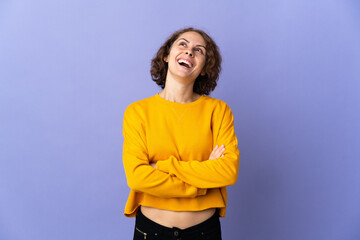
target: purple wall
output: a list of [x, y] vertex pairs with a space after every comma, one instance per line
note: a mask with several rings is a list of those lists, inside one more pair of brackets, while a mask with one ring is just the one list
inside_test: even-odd
[[211, 96], [226, 101], [233, 110], [241, 155], [240, 174], [236, 185], [229, 187], [228, 217], [222, 219], [223, 239], [274, 240], [351, 240], [360, 239], [360, 9], [359, 1], [307, 0], [277, 1], [125, 1], [18, 1], [2, 0], [0, 4], [0, 239], [13, 240], [46, 240], [79, 239], [96, 240], [131, 239], [135, 219], [123, 217], [123, 210], [128, 192], [122, 162], [122, 119], [124, 110], [129, 103], [155, 94], [161, 90], [150, 80], [149, 63], [156, 51], [170, 33], [185, 26], [195, 26], [208, 31], [218, 44], [224, 57], [223, 71], [218, 87]]

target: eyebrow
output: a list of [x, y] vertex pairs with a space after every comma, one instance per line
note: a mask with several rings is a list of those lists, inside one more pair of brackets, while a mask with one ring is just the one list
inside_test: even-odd
[[[178, 39], [177, 41], [181, 40], [185, 40], [186, 42], [190, 43], [187, 39], [183, 38]], [[206, 49], [206, 47], [202, 45], [199, 44], [195, 46], [204, 47], [202, 48]]]

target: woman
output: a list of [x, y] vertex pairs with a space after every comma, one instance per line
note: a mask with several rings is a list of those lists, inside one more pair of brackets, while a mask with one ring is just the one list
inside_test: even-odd
[[221, 57], [216, 44], [207, 34], [200, 30], [191, 28], [187, 28], [175, 32], [161, 47], [152, 61], [151, 68], [152, 79], [164, 90], [154, 96], [132, 103], [125, 109], [123, 125], [124, 142], [123, 149], [123, 161], [128, 184], [131, 189], [125, 209], [124, 215], [128, 217], [136, 217], [134, 239], [221, 239], [221, 230], [219, 217], [225, 217], [227, 198], [225, 186], [234, 185], [237, 180], [240, 154], [238, 150], [231, 109], [225, 102], [208, 96], [215, 88], [220, 71]]

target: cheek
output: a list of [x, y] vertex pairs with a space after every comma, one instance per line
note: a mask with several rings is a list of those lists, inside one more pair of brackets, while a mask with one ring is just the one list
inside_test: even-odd
[[202, 69], [203, 67], [204, 69], [204, 67], [206, 64], [206, 60], [204, 58], [201, 62]]
[[175, 51], [171, 51], [168, 56], [168, 61], [170, 61], [176, 58], [177, 53]]

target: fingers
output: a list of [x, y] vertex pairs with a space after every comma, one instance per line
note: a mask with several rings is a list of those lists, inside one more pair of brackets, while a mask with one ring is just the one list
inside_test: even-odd
[[152, 162], [150, 164], [151, 168], [152, 167], [156, 169], [157, 169], [156, 163]]
[[210, 155], [209, 159], [214, 160], [212, 159], [216, 159], [220, 157], [224, 157], [224, 155], [222, 154], [225, 150], [225, 146], [223, 145], [220, 146], [220, 148], [217, 144]]
[[213, 159], [216, 159], [224, 155], [223, 154], [225, 150], [225, 149], [224, 145], [222, 145], [216, 149], [215, 152], [215, 158]]

